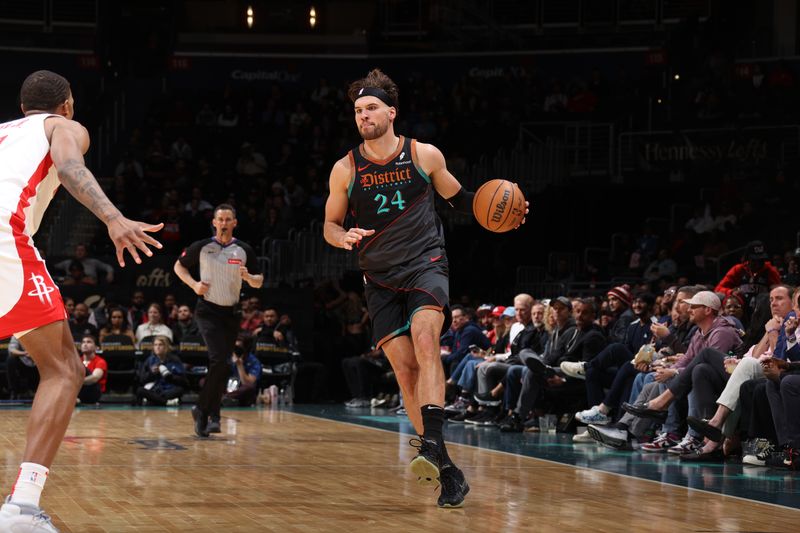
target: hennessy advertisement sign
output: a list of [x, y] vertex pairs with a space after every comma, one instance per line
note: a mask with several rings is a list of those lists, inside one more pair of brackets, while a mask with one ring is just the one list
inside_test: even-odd
[[800, 133], [797, 127], [777, 127], [773, 128], [751, 128], [739, 130], [710, 129], [706, 130], [687, 130], [678, 132], [624, 133], [619, 136], [619, 169], [623, 172], [644, 171], [669, 173], [676, 170], [682, 171], [737, 168], [742, 169], [774, 168], [775, 164], [781, 162], [785, 155], [800, 153]]
[[669, 142], [646, 142], [643, 147], [645, 160], [649, 163], [672, 162], [690, 162], [716, 164], [727, 161], [749, 165], [758, 165], [768, 157], [768, 142], [763, 139], [750, 138], [741, 140], [731, 140], [727, 142], [715, 143], [693, 143], [687, 140], [680, 144]]

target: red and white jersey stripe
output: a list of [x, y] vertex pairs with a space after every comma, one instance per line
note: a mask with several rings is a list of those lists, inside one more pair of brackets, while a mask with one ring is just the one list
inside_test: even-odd
[[36, 314], [41, 315], [42, 310], [25, 312], [25, 320], [18, 320], [20, 312], [12, 313], [23, 297], [40, 300], [42, 304], [54, 305], [50, 293], [56, 291], [32, 238], [38, 229], [44, 214], [56, 192], [59, 184], [57, 173], [50, 156], [50, 145], [44, 130], [44, 120], [51, 114], [34, 114], [21, 119], [0, 124], [0, 285], [0, 326], [20, 325], [31, 321]]

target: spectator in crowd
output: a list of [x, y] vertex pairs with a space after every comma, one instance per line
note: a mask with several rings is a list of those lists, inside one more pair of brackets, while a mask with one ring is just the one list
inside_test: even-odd
[[722, 299], [722, 316], [726, 317], [737, 329], [744, 331], [744, 326], [742, 321], [744, 320], [744, 308], [745, 302], [741, 295], [733, 291]]
[[72, 286], [91, 286], [96, 284], [97, 282], [94, 278], [90, 277], [85, 274], [83, 265], [78, 260], [73, 260], [68, 267], [68, 276], [61, 281], [61, 285]]
[[359, 356], [348, 357], [342, 360], [342, 368], [351, 398], [345, 405], [352, 408], [362, 408], [371, 406], [370, 399], [375, 396], [378, 386], [386, 374], [391, 371], [391, 367], [382, 350], [378, 349], [372, 349]]
[[81, 341], [87, 334], [95, 338], [98, 336], [98, 330], [94, 325], [89, 322], [89, 308], [84, 302], [78, 302], [75, 305], [72, 319], [69, 320], [69, 326], [74, 339], [76, 343]]
[[[514, 307], [517, 323], [523, 328], [516, 333], [512, 328], [510, 349], [508, 353], [492, 355], [477, 367], [477, 391], [474, 399], [482, 406], [481, 413], [466, 421], [472, 424], [483, 425], [491, 425], [500, 414], [504, 387], [503, 381], [510, 368], [514, 365], [521, 365], [520, 351], [527, 349], [539, 354], [546, 353], [546, 347], [542, 345], [540, 332], [533, 323], [532, 312], [534, 301], [533, 296], [523, 293], [517, 295], [514, 300]], [[571, 301], [565, 297], [559, 297], [551, 302], [551, 306], [559, 307], [557, 321], [564, 330], [575, 325], [574, 319], [571, 318]], [[563, 329], [559, 329], [556, 334], [556, 338]]]
[[753, 297], [758, 294], [768, 292], [771, 286], [781, 283], [781, 277], [776, 268], [767, 260], [769, 256], [766, 251], [764, 245], [761, 241], [753, 241], [747, 244], [747, 252], [742, 262], [735, 265], [729, 270], [718, 284], [714, 290], [725, 295], [735, 292], [742, 296], [748, 308], [752, 310], [754, 306]]
[[[230, 375], [225, 393], [221, 403], [227, 407], [234, 406], [244, 407], [254, 405], [258, 394], [258, 384], [262, 371], [262, 365], [258, 358], [249, 350], [249, 341], [243, 337], [238, 337], [230, 363]], [[220, 433], [220, 411], [211, 412], [208, 428], [208, 433]]]
[[35, 363], [16, 337], [12, 336], [9, 340], [8, 349], [8, 358], [6, 362], [7, 382], [11, 400], [24, 399], [32, 398], [39, 384], [39, 374]]
[[147, 321], [137, 327], [135, 334], [137, 343], [141, 344], [142, 340], [146, 338], [151, 338], [157, 335], [163, 335], [167, 337], [172, 341], [173, 333], [171, 329], [164, 323], [164, 316], [161, 305], [154, 302], [149, 305], [147, 309]]
[[620, 343], [624, 342], [628, 327], [635, 318], [633, 312], [630, 308], [632, 303], [632, 294], [628, 285], [623, 285], [612, 288], [607, 294], [608, 307], [612, 315], [611, 319], [607, 327], [607, 336], [609, 343]]
[[241, 311], [240, 330], [249, 332], [252, 335], [258, 327], [260, 327], [262, 323], [262, 315], [260, 298], [256, 296], [252, 296], [242, 300]]
[[71, 275], [71, 271], [74, 262], [81, 263], [84, 275], [94, 281], [87, 284], [96, 284], [99, 280], [103, 280], [107, 283], [112, 283], [114, 279], [114, 270], [112, 266], [96, 259], [88, 256], [88, 248], [86, 244], [81, 243], [76, 245], [73, 258], [62, 261], [56, 264], [55, 268]]
[[[623, 404], [623, 409], [636, 416], [663, 420], [667, 418], [667, 410], [674, 401], [686, 398], [690, 392], [695, 392], [690, 400], [690, 409], [707, 418], [714, 409], [715, 401], [728, 379], [729, 374], [725, 371], [724, 362], [727, 352], [737, 349], [741, 343], [739, 334], [728, 321], [719, 315], [721, 303], [717, 295], [709, 291], [700, 291], [691, 299], [686, 302], [690, 305], [691, 320], [699, 327], [699, 332], [695, 334], [686, 353], [672, 366], [659, 371], [666, 386], [665, 391], [645, 403]], [[697, 452], [700, 443], [694, 435], [687, 434], [686, 439], [694, 441], [681, 447], [684, 456]], [[707, 374], [714, 374], [715, 378], [710, 381], [712, 388], [708, 390], [704, 388], [693, 390], [693, 384]]]
[[765, 466], [785, 469], [796, 470], [800, 465], [800, 419], [797, 415], [800, 410], [800, 376], [799, 372], [800, 366], [797, 362], [788, 363], [780, 359], [768, 358], [763, 361], [764, 374], [767, 379], [766, 386], [766, 391], [775, 428], [778, 446], [764, 460]]
[[278, 310], [272, 306], [267, 306], [264, 311], [262, 325], [255, 330], [256, 340], [269, 343], [273, 343], [279, 346], [290, 347], [295, 345], [294, 336], [289, 326], [279, 323], [279, 317]]
[[177, 306], [177, 319], [172, 327], [173, 337], [172, 335], [173, 341], [177, 344], [187, 337], [197, 337], [201, 335], [200, 332], [199, 327], [193, 316], [193, 312], [190, 306], [186, 304], [181, 304]]
[[632, 310], [636, 318], [628, 327], [624, 343], [611, 343], [601, 352], [581, 361], [565, 361], [560, 364], [561, 371], [567, 376], [586, 380], [586, 395], [590, 408], [575, 415], [577, 420], [586, 424], [609, 424], [611, 411], [617, 408], [621, 401], [627, 400], [637, 369], [630, 363], [642, 347], [650, 343], [652, 336], [651, 324], [652, 310], [655, 298], [650, 292], [638, 292], [632, 301]]
[[99, 335], [99, 341], [101, 345], [109, 335], [121, 335], [130, 338], [132, 343], [135, 344], [136, 340], [135, 336], [127, 321], [126, 313], [119, 306], [111, 309], [109, 316], [109, 323], [100, 330]]
[[516, 403], [508, 418], [498, 426], [504, 432], [523, 432], [525, 421], [537, 405], [541, 405], [546, 392], [551, 396], [563, 396], [571, 392], [583, 393], [583, 385], [580, 381], [562, 376], [555, 370], [564, 361], [587, 361], [602, 351], [606, 344], [606, 339], [603, 330], [595, 322], [597, 311], [595, 303], [589, 299], [584, 299], [575, 304], [579, 307], [575, 327], [567, 330], [559, 338], [557, 346], [543, 359], [535, 356], [523, 357], [526, 367], [522, 370], [521, 389]]
[[[766, 333], [760, 342], [741, 359], [730, 360], [723, 358], [723, 369], [731, 374], [716, 401], [717, 407], [712, 417], [708, 418], [709, 413], [701, 413], [702, 418], [689, 416], [688, 421], [690, 426], [708, 439], [698, 454], [707, 459], [722, 459], [723, 437], [735, 438], [739, 412], [738, 410], [741, 388], [746, 381], [765, 378], [763, 361], [771, 359], [786, 360], [800, 360], [800, 348], [795, 341], [795, 332], [797, 325], [797, 316], [792, 307], [798, 308], [797, 301], [798, 294], [791, 295], [792, 288], [779, 284], [770, 291], [770, 306], [773, 317], [765, 326]], [[713, 375], [703, 375], [692, 385], [695, 390], [712, 388], [710, 384], [703, 382], [713, 379]]]
[[244, 142], [241, 146], [240, 151], [240, 155], [236, 165], [236, 173], [242, 176], [249, 177], [259, 176], [267, 173], [267, 162], [263, 155], [255, 150], [254, 146], [249, 142]]
[[140, 290], [137, 290], [133, 292], [128, 310], [127, 322], [134, 331], [138, 328], [139, 325], [146, 321], [147, 315], [147, 311], [145, 307], [145, 297], [144, 292]]
[[141, 366], [138, 373], [138, 381], [141, 385], [136, 389], [136, 402], [139, 406], [145, 403], [160, 406], [177, 403], [188, 386], [184, 366], [179, 357], [171, 352], [171, 343], [168, 337], [159, 334], [153, 341], [153, 350]]
[[163, 303], [164, 317], [164, 323], [171, 327], [177, 319], [177, 315], [178, 309], [177, 300], [174, 293], [168, 292], [170, 293], [165, 294]]
[[83, 363], [85, 367], [85, 375], [82, 386], [79, 392], [78, 397], [79, 402], [85, 404], [90, 404], [99, 403], [102, 394], [106, 392], [106, 387], [108, 375], [108, 366], [106, 361], [96, 353], [97, 349], [97, 345], [95, 339], [92, 335], [85, 335], [81, 340], [80, 352]]
[[[452, 328], [454, 332], [452, 351], [441, 358], [447, 375], [455, 374], [459, 366], [464, 367], [460, 364], [470, 352], [471, 346], [476, 345], [484, 350], [489, 348], [490, 344], [488, 338], [473, 320], [474, 311], [469, 308], [465, 308], [457, 304], [451, 307], [452, 324]], [[460, 370], [456, 373], [460, 374]]]

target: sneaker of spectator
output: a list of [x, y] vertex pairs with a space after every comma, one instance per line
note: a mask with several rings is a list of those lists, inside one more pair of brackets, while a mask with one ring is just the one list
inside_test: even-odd
[[702, 441], [687, 433], [679, 443], [674, 446], [667, 449], [667, 452], [676, 455], [684, 455], [691, 454], [703, 448], [703, 444]]
[[481, 426], [488, 426], [493, 425], [497, 417], [500, 412], [499, 405], [497, 406], [486, 406], [482, 409], [480, 409], [477, 415], [471, 418], [465, 419], [465, 423]]
[[754, 453], [747, 454], [742, 458], [742, 462], [744, 465], [757, 466], [765, 466], [767, 459], [771, 457], [774, 454], [782, 454], [783, 452], [782, 448], [778, 448], [774, 443], [766, 439], [756, 439], [757, 441], [752, 447]]
[[790, 444], [786, 444], [779, 448], [778, 448], [765, 458], [765, 466], [772, 468], [783, 468], [793, 470], [800, 468], [800, 450], [796, 450]]
[[594, 406], [589, 409], [576, 413], [575, 418], [580, 422], [585, 424], [606, 425], [611, 422], [611, 418], [600, 410], [600, 406]]
[[480, 394], [475, 393], [474, 397], [475, 401], [480, 405], [488, 407], [496, 407], [502, 405], [502, 399], [496, 397], [491, 394], [491, 391], [486, 393]]
[[501, 432], [508, 433], [520, 433], [524, 431], [525, 427], [523, 422], [518, 414], [513, 411], [504, 421], [500, 423], [499, 428]]
[[446, 417], [450, 416], [451, 417], [466, 411], [470, 404], [470, 398], [462, 396], [458, 396], [452, 404], [446, 405], [444, 409]]
[[370, 407], [370, 399], [366, 398], [354, 398], [344, 403], [347, 408], [363, 408]]
[[620, 423], [605, 425], [589, 424], [587, 428], [587, 433], [598, 443], [610, 448], [617, 450], [633, 450], [633, 442], [635, 438], [628, 430], [628, 426]]
[[573, 378], [585, 380], [585, 367], [584, 362], [575, 362], [565, 361], [560, 364], [560, 368], [562, 372], [568, 376]]
[[524, 422], [524, 432], [539, 432], [540, 430], [539, 421], [539, 417], [535, 416], [531, 416], [529, 419]]
[[583, 432], [577, 433], [573, 436], [572, 441], [574, 443], [596, 443], [595, 439], [589, 434], [588, 430]]
[[665, 452], [674, 447], [679, 443], [680, 436], [672, 433], [662, 432], [651, 442], [643, 444], [640, 448], [642, 451], [647, 452], [656, 453]]
[[475, 409], [471, 409], [471, 405], [463, 413], [457, 414], [449, 418], [448, 417], [448, 421], [455, 423], [467, 423], [468, 420], [477, 416], [482, 412]]

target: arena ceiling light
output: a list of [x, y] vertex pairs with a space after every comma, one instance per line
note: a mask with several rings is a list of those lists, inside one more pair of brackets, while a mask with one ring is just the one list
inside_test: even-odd
[[254, 22], [254, 11], [252, 6], [248, 6], [246, 10], [246, 22], [248, 29], [252, 29]]
[[316, 25], [317, 19], [317, 13], [315, 8], [313, 5], [310, 7], [309, 14], [309, 24], [311, 29], [314, 29]]

